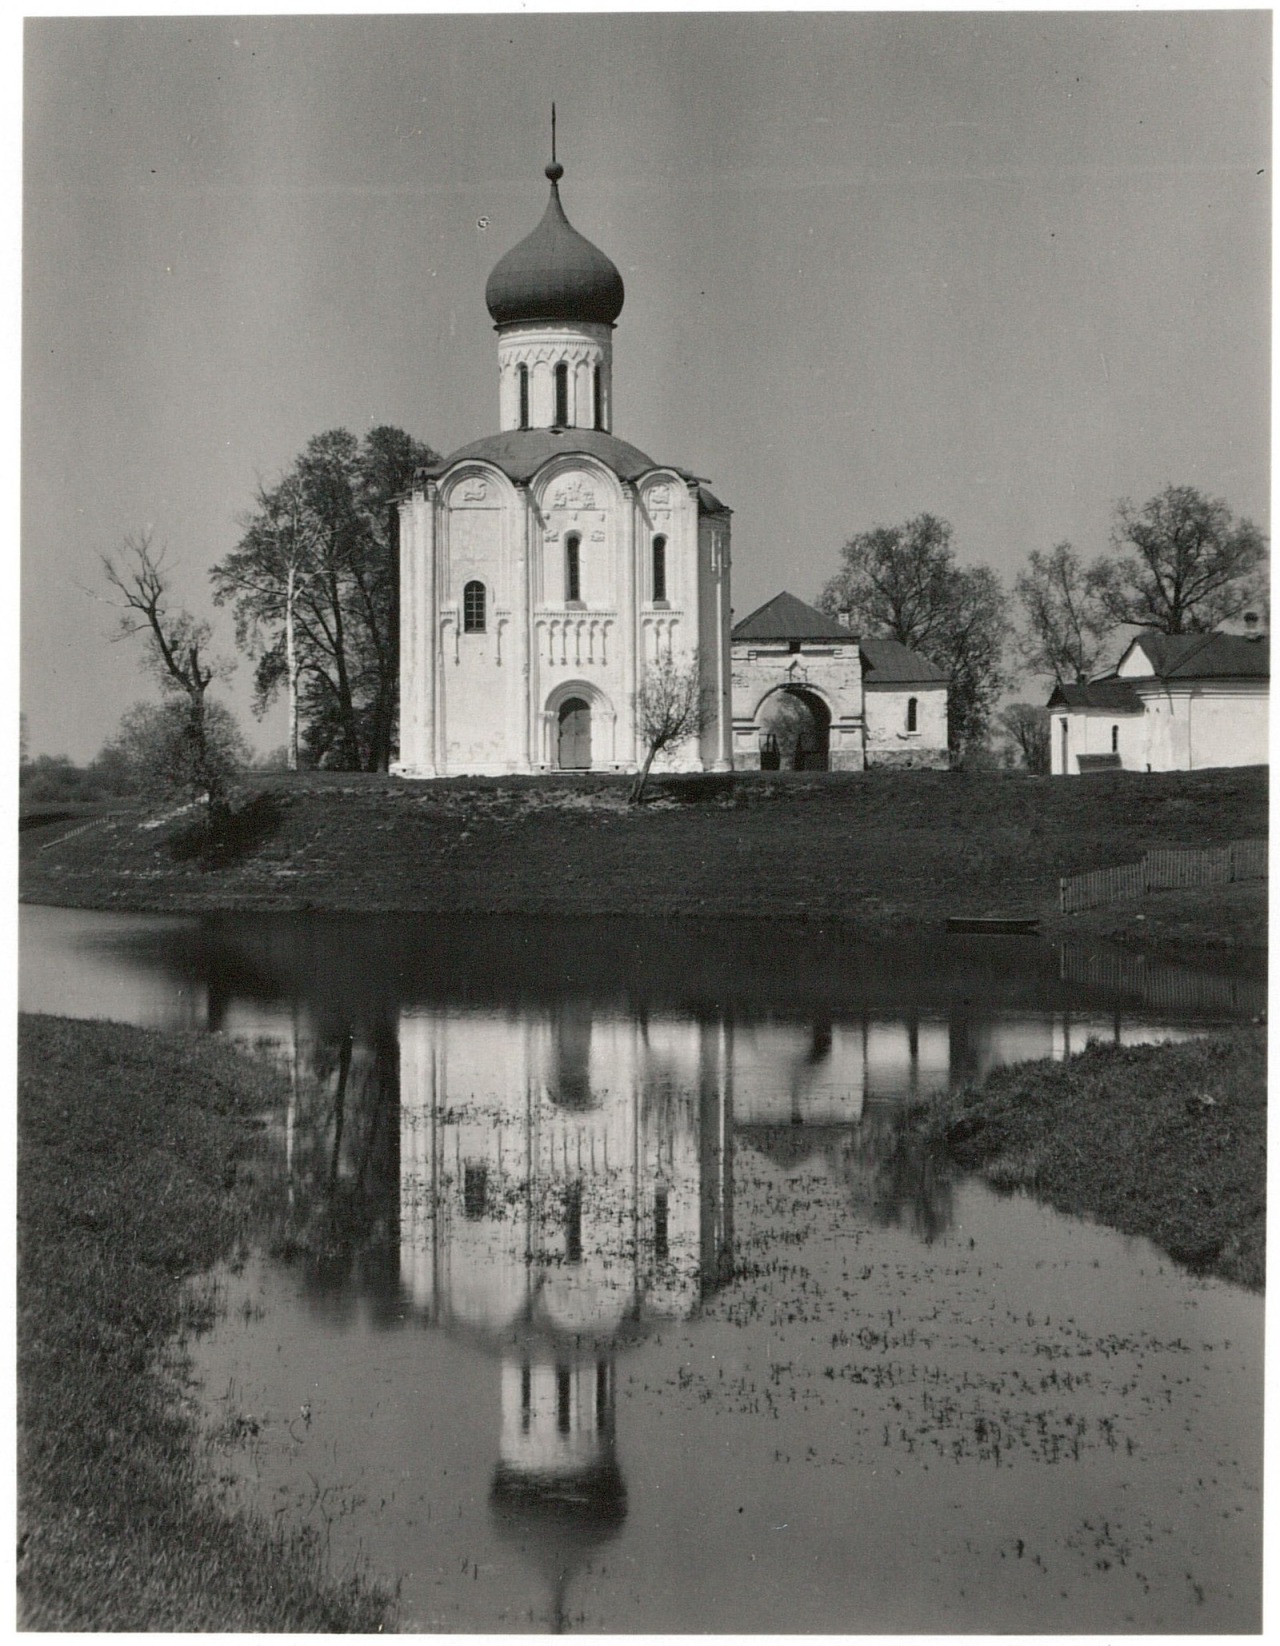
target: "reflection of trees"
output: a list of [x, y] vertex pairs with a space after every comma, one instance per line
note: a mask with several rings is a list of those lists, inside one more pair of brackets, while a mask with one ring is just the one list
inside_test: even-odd
[[810, 1161], [819, 1161], [834, 1181], [841, 1182], [853, 1210], [880, 1227], [904, 1227], [929, 1244], [951, 1226], [953, 1215], [952, 1186], [944, 1164], [932, 1154], [899, 1111], [872, 1108], [858, 1122], [848, 1125], [755, 1125], [741, 1129], [744, 1140], [784, 1171], [794, 1172]]
[[357, 1273], [363, 1287], [381, 1297], [394, 1296], [398, 1264], [399, 1058], [394, 1022], [384, 1018], [368, 1026], [343, 1025], [299, 1040], [296, 1047], [296, 1109], [292, 1118], [290, 1173], [291, 1204], [282, 1240], [284, 1251], [301, 1255], [306, 1287], [318, 1295], [337, 1295]]

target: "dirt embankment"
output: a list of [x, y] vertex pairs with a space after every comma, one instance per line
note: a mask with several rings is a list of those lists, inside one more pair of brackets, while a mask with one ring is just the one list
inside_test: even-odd
[[168, 818], [136, 809], [30, 828], [22, 834], [22, 898], [82, 907], [193, 911], [218, 908], [541, 914], [649, 913], [667, 917], [783, 917], [852, 922], [866, 934], [941, 925], [949, 914], [997, 911], [1040, 915], [1049, 933], [1264, 950], [1266, 939], [1265, 882], [1168, 894], [1064, 919], [1056, 913], [1059, 875], [1136, 860], [1150, 848], [1198, 846], [1266, 835], [1267, 772], [1252, 768], [1187, 774], [1110, 773], [1075, 781], [1016, 774], [876, 773], [666, 779], [642, 809], [626, 806], [626, 778], [449, 780], [432, 783], [336, 774], [257, 780], [240, 790], [236, 820], [221, 840], [201, 840], [189, 813]]

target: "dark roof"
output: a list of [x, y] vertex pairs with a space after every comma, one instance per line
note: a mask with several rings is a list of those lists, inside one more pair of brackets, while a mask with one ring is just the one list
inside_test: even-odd
[[742, 620], [732, 629], [732, 641], [789, 641], [838, 640], [853, 644], [855, 638], [847, 628], [835, 620], [784, 590]]
[[1085, 683], [1056, 685], [1048, 703], [1048, 708], [1061, 707], [1072, 709], [1093, 709], [1115, 713], [1142, 713], [1141, 703], [1130, 682], [1112, 677]]
[[[577, 428], [512, 430], [484, 437], [419, 470], [423, 476], [437, 477], [457, 463], [466, 460], [479, 460], [491, 463], [505, 472], [513, 481], [525, 483], [554, 456], [578, 453], [596, 457], [622, 478], [631, 481], [659, 467], [674, 468], [670, 465], [659, 465], [637, 448], [605, 432]], [[674, 467], [675, 472], [691, 482], [699, 478], [686, 470]]]
[[1163, 679], [1269, 678], [1269, 644], [1266, 637], [1253, 638], [1214, 631], [1206, 634], [1167, 635], [1157, 631], [1143, 631], [1134, 637], [1123, 656], [1127, 657], [1139, 645], [1150, 660], [1154, 676]]
[[561, 206], [556, 178], [561, 168], [547, 169], [552, 178], [550, 198], [541, 221], [532, 233], [507, 252], [493, 269], [486, 284], [485, 301], [496, 325], [535, 321], [574, 321], [613, 324], [624, 305], [624, 287], [620, 273], [610, 259], [570, 225]]
[[858, 643], [862, 654], [865, 683], [870, 685], [947, 683], [948, 677], [945, 671], [895, 639], [860, 638]]

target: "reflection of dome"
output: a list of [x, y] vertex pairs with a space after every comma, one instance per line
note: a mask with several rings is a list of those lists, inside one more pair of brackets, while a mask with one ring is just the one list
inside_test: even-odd
[[582, 1553], [616, 1535], [627, 1517], [626, 1485], [615, 1457], [610, 1453], [584, 1470], [571, 1474], [522, 1471], [502, 1462], [497, 1465], [490, 1494], [490, 1503], [496, 1526], [510, 1537], [530, 1540], [543, 1549], [552, 1544]]
[[617, 1535], [627, 1516], [626, 1482], [611, 1451], [590, 1469], [574, 1474], [535, 1474], [498, 1464], [488, 1500], [496, 1532], [532, 1559], [552, 1585], [554, 1632], [563, 1631], [566, 1593], [570, 1578], [594, 1550]]
[[552, 192], [542, 219], [535, 230], [504, 255], [489, 275], [484, 298], [496, 325], [536, 321], [559, 321], [613, 324], [624, 305], [624, 289], [621, 276], [610, 259], [569, 224], [559, 199], [558, 182], [562, 167], [547, 167]]

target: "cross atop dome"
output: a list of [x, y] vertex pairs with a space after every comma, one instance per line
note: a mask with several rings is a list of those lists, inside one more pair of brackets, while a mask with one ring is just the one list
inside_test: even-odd
[[621, 275], [610, 259], [569, 224], [561, 203], [558, 184], [565, 172], [555, 156], [555, 129], [553, 104], [552, 161], [544, 170], [550, 182], [550, 197], [542, 219], [534, 231], [504, 255], [493, 270], [486, 285], [485, 300], [496, 326], [552, 320], [613, 326], [622, 308], [625, 294]]

